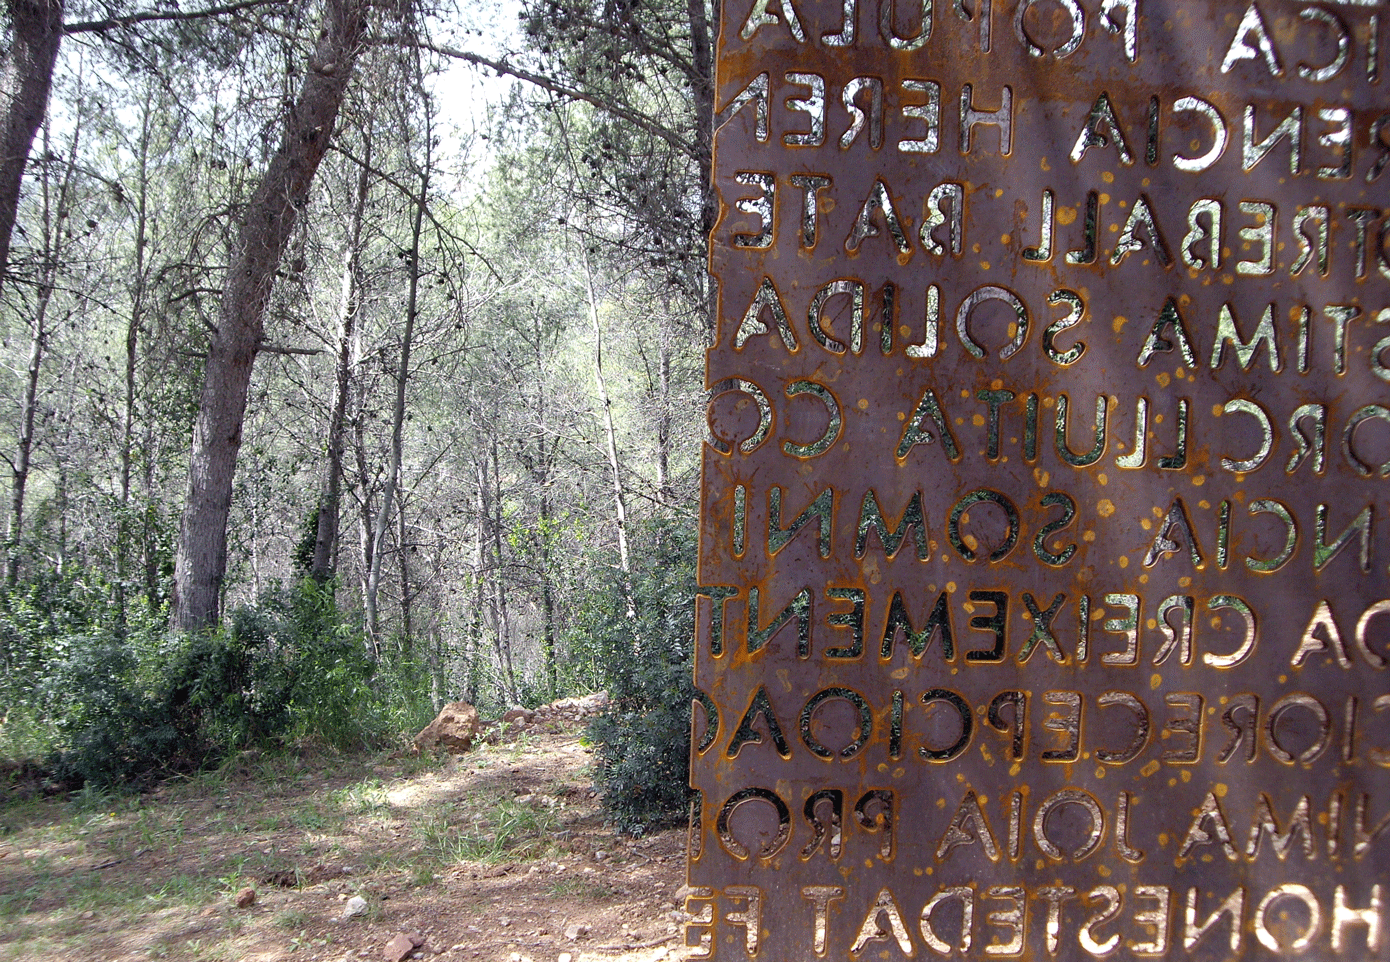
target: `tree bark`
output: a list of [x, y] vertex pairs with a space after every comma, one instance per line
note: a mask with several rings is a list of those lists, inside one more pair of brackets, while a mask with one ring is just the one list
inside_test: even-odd
[[[585, 277], [588, 305], [593, 331], [593, 345], [596, 382], [602, 410], [606, 452], [612, 477], [615, 507], [615, 525], [620, 567], [625, 576], [631, 572], [628, 552], [626, 494], [622, 477], [610, 396], [603, 368], [602, 331], [596, 292], [588, 257], [581, 247], [582, 263]], [[629, 593], [629, 608], [632, 600]]]
[[63, 0], [5, 0], [12, 27], [9, 48], [0, 67], [0, 109], [4, 110], [0, 124], [0, 285], [8, 272], [10, 244], [16, 221], [23, 175], [34, 138], [45, 117], [56, 59], [63, 34]]
[[55, 197], [46, 166], [41, 182], [43, 238], [42, 259], [32, 320], [32, 334], [20, 418], [20, 430], [15, 457], [11, 463], [12, 475], [11, 505], [6, 534], [5, 584], [9, 589], [17, 585], [21, 560], [20, 546], [25, 520], [27, 486], [31, 473], [41, 373], [51, 333], [48, 316], [62, 255], [64, 225], [67, 219], [78, 144], [81, 128], [80, 123], [73, 133], [62, 179]]
[[508, 603], [507, 582], [504, 576], [503, 523], [503, 492], [501, 486], [499, 449], [495, 433], [490, 443], [491, 474], [491, 490], [488, 495], [489, 520], [494, 558], [492, 570], [494, 591], [493, 608], [495, 623], [495, 643], [503, 691], [512, 704], [519, 704], [520, 694], [516, 679], [512, 648], [511, 624]]
[[53, 291], [51, 271], [46, 270], [38, 293], [20, 417], [20, 430], [15, 458], [12, 464], [11, 504], [6, 534], [7, 555], [5, 569], [5, 585], [12, 589], [17, 584], [21, 560], [20, 542], [24, 528], [27, 485], [32, 467], [32, 456], [41, 367], [46, 355], [48, 338], [47, 313]]
[[373, 528], [373, 546], [366, 600], [366, 609], [369, 634], [379, 648], [379, 608], [378, 601], [386, 533], [389, 528], [392, 510], [399, 498], [399, 478], [403, 453], [403, 432], [406, 410], [406, 398], [419, 293], [421, 244], [424, 217], [428, 202], [431, 159], [429, 146], [432, 128], [427, 125], [425, 165], [421, 174], [419, 192], [415, 198], [409, 259], [409, 280], [406, 310], [392, 419], [392, 443], [382, 503]]
[[[698, 165], [699, 186], [702, 192], [701, 219], [701, 237], [709, 238], [718, 219], [718, 202], [714, 187], [712, 169], [712, 144], [715, 109], [714, 56], [709, 20], [706, 13], [705, 0], [687, 0], [687, 11], [691, 34], [692, 54], [690, 80], [696, 127], [695, 154]], [[717, 293], [713, 285], [705, 278], [704, 283], [706, 294], [705, 318], [708, 343], [715, 343], [717, 331]], [[719, 21], [720, 0], [714, 0], [714, 23]]]
[[327, 583], [334, 575], [339, 529], [345, 428], [356, 342], [356, 323], [361, 294], [361, 233], [370, 185], [370, 164], [372, 152], [372, 130], [370, 120], [364, 134], [364, 162], [360, 169], [347, 240], [341, 290], [335, 384], [327, 441], [327, 463], [324, 489], [319, 502], [311, 577], [319, 584]]
[[140, 133], [136, 155], [137, 182], [135, 204], [134, 269], [129, 289], [129, 314], [126, 322], [124, 388], [122, 420], [120, 483], [120, 512], [117, 523], [116, 564], [117, 617], [122, 631], [125, 627], [127, 615], [129, 573], [132, 548], [136, 545], [131, 517], [132, 479], [136, 450], [137, 378], [139, 362], [140, 335], [143, 323], [148, 281], [146, 257], [149, 223], [149, 162], [154, 114], [154, 98], [152, 88], [146, 90], [141, 112]]
[[184, 632], [214, 627], [219, 620], [222, 585], [226, 569], [227, 522], [253, 364], [264, 338], [264, 316], [278, 266], [300, 210], [307, 202], [310, 185], [331, 140], [334, 125], [365, 31], [369, 3], [364, 0], [326, 0], [319, 40], [287, 120], [282, 141], [247, 209], [235, 252], [226, 275], [217, 328], [210, 343], [191, 450], [189, 492], [182, 519], [175, 567], [174, 622]]

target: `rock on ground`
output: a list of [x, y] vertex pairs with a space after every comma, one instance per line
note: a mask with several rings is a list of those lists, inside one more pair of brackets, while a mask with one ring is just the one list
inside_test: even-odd
[[560, 699], [534, 709], [515, 707], [509, 709], [495, 722], [486, 727], [481, 737], [490, 744], [511, 740], [522, 734], [559, 734], [577, 731], [591, 718], [601, 713], [610, 704], [607, 692], [601, 691], [585, 696]]
[[445, 705], [436, 718], [414, 738], [414, 745], [421, 750], [442, 749], [451, 753], [460, 754], [468, 751], [479, 731], [479, 717], [476, 708], [467, 702], [457, 701]]
[[383, 958], [388, 962], [401, 962], [410, 956], [415, 949], [423, 945], [424, 941], [423, 937], [399, 933], [386, 944], [383, 950]]

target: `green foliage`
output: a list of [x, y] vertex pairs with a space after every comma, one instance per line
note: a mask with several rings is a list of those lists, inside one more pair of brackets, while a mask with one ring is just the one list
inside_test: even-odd
[[617, 571], [607, 574], [591, 594], [579, 618], [590, 652], [580, 647], [579, 657], [588, 655], [610, 697], [610, 708], [590, 725], [590, 736], [598, 746], [596, 780], [608, 819], [622, 832], [639, 836], [656, 827], [672, 823], [684, 815], [690, 795], [688, 780], [691, 705], [694, 692], [691, 669], [694, 639], [693, 599], [696, 586], [696, 540], [692, 525], [659, 522], [633, 529], [632, 574], [626, 579]]
[[[54, 608], [41, 620], [30, 598], [39, 587], [14, 594], [5, 628], [14, 631], [19, 624], [38, 630], [20, 634], [26, 645], [9, 647], [11, 656], [24, 656], [26, 685], [11, 671], [0, 697], [5, 709], [27, 711], [31, 726], [47, 729], [48, 768], [65, 782], [101, 785], [197, 770], [249, 745], [278, 746], [309, 743], [343, 751], [377, 743], [418, 719], [419, 693], [421, 673], [401, 664], [379, 676], [358, 630], [341, 619], [330, 588], [307, 580], [265, 594], [257, 605], [233, 612], [225, 629], [186, 637], [165, 631], [162, 618], [122, 629]], [[69, 628], [62, 634], [44, 636], [44, 627]], [[0, 744], [11, 755], [26, 745]]]

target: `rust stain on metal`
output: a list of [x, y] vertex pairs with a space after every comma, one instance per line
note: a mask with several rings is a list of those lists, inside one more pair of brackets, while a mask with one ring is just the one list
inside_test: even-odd
[[718, 342], [707, 354], [710, 438], [704, 450], [694, 740], [688, 943], [720, 959], [1017, 958], [1390, 958], [1390, 643], [1390, 191], [1390, 9], [1383, 3], [1012, 0], [725, 0], [719, 48], [715, 177], [722, 204], [710, 255], [719, 290]]

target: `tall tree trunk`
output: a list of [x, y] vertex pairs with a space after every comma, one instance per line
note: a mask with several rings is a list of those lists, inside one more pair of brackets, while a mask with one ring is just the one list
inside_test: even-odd
[[290, 110], [282, 141], [246, 211], [235, 253], [227, 270], [217, 328], [210, 343], [190, 456], [189, 492], [182, 519], [175, 567], [174, 622], [181, 630], [194, 631], [214, 626], [219, 621], [221, 593], [227, 562], [227, 526], [236, 464], [254, 361], [264, 336], [264, 316], [277, 269], [301, 207], [307, 203], [310, 185], [329, 143], [366, 26], [369, 0], [327, 0], [318, 42], [297, 97]]
[[333, 576], [337, 551], [343, 469], [344, 437], [352, 373], [355, 358], [356, 324], [361, 295], [361, 234], [370, 185], [370, 168], [372, 152], [372, 128], [370, 120], [364, 131], [363, 160], [360, 170], [347, 239], [341, 289], [337, 336], [337, 360], [333, 399], [328, 430], [326, 478], [318, 509], [311, 577], [320, 584], [328, 582]]
[[20, 542], [23, 534], [26, 495], [32, 464], [32, 455], [40, 376], [48, 342], [47, 313], [52, 294], [51, 272], [46, 270], [39, 290], [33, 321], [33, 330], [21, 409], [20, 426], [16, 455], [12, 463], [12, 479], [11, 502], [6, 534], [6, 555], [5, 584], [11, 589], [17, 584], [21, 558]]
[[552, 699], [559, 697], [558, 685], [556, 608], [550, 568], [551, 558], [551, 534], [548, 527], [551, 517], [551, 504], [549, 495], [542, 495], [540, 503], [540, 516], [542, 524], [542, 535], [540, 557], [541, 563], [543, 626], [542, 649], [543, 662], [549, 694]]
[[[368, 468], [365, 422], [359, 397], [355, 415], [352, 420], [357, 476], [360, 493], [357, 506], [357, 520], [358, 538], [361, 562], [358, 568], [358, 584], [365, 612], [367, 604], [369, 580], [373, 559], [372, 547], [373, 511], [373, 480]], [[380, 658], [374, 636], [367, 631], [367, 647], [373, 659]]]
[[536, 392], [533, 404], [537, 443], [537, 452], [533, 461], [527, 458], [526, 462], [539, 495], [538, 547], [543, 617], [541, 650], [543, 670], [550, 698], [559, 697], [558, 686], [556, 605], [551, 567], [553, 535], [552, 529], [553, 509], [550, 488], [557, 442], [548, 442], [547, 418], [546, 337], [540, 311], [533, 310], [531, 344], [536, 373]]
[[[626, 495], [621, 472], [611, 400], [603, 368], [602, 331], [596, 292], [588, 257], [581, 244], [581, 252], [590, 318], [593, 330], [593, 341], [595, 374], [602, 411], [606, 452], [612, 477], [615, 507], [615, 524], [621, 571], [626, 575], [631, 573], [627, 537]], [[632, 600], [629, 595], [629, 609]]]
[[406, 520], [404, 497], [397, 512], [398, 563], [400, 584], [401, 629], [398, 650], [400, 655], [409, 660], [413, 654], [413, 630], [412, 605], [413, 599], [409, 563], [409, 527]]
[[[702, 192], [701, 219], [701, 236], [708, 239], [718, 219], [718, 200], [714, 188], [712, 168], [712, 145], [715, 101], [714, 68], [714, 48], [711, 40], [710, 19], [707, 14], [704, 0], [687, 0], [687, 14], [691, 30], [692, 58], [691, 93], [694, 105], [695, 123], [695, 150], [699, 168], [699, 182]], [[705, 326], [709, 344], [714, 344], [717, 334], [717, 290], [701, 272], [706, 293]], [[713, 23], [719, 23], [721, 0], [713, 0]]]
[[432, 129], [427, 123], [425, 163], [421, 173], [419, 194], [415, 197], [409, 258], [409, 279], [406, 315], [402, 332], [402, 341], [393, 411], [391, 449], [382, 503], [374, 524], [372, 539], [373, 547], [366, 601], [368, 628], [374, 642], [379, 645], [379, 613], [378, 598], [383, 561], [383, 551], [392, 511], [399, 497], [399, 478], [402, 458], [407, 386], [409, 377], [414, 329], [418, 308], [421, 244], [424, 216], [427, 208], [431, 161], [431, 146]]
[[117, 522], [116, 565], [117, 616], [123, 628], [125, 624], [131, 548], [137, 543], [133, 536], [130, 510], [135, 444], [139, 342], [143, 322], [147, 285], [146, 266], [149, 190], [148, 164], [153, 118], [153, 93], [147, 88], [142, 110], [140, 138], [137, 147], [137, 181], [135, 195], [134, 271], [129, 288], [129, 312], [126, 328], [120, 476], [120, 514]]
[[465, 685], [465, 700], [476, 705], [479, 696], [480, 666], [483, 656], [483, 646], [482, 641], [486, 626], [485, 613], [488, 609], [486, 590], [487, 550], [487, 529], [489, 516], [488, 501], [486, 494], [486, 463], [484, 459], [473, 473], [477, 484], [476, 524], [473, 562], [474, 582], [474, 595], [469, 626], [469, 638], [466, 664], [468, 673]]
[[488, 498], [490, 511], [489, 522], [494, 555], [493, 572], [495, 629], [495, 642], [504, 693], [512, 703], [518, 703], [520, 699], [515, 673], [511, 640], [511, 629], [506, 582], [503, 570], [504, 553], [503, 544], [503, 494], [501, 486], [499, 449], [495, 433], [490, 446], [492, 486]]
[[0, 284], [8, 273], [10, 245], [16, 221], [23, 175], [34, 138], [45, 117], [55, 63], [63, 33], [64, 8], [62, 0], [6, 0], [6, 9], [11, 25], [10, 45], [0, 66], [0, 160]]
[[657, 479], [658, 497], [663, 505], [671, 505], [675, 498], [670, 477], [670, 453], [672, 438], [672, 414], [671, 379], [672, 347], [673, 336], [670, 306], [667, 302], [658, 333], [658, 396], [656, 400], [657, 414]]
[[[11, 588], [17, 584], [21, 558], [19, 546], [23, 533], [27, 485], [31, 474], [40, 381], [50, 335], [48, 316], [62, 254], [62, 236], [67, 216], [81, 123], [73, 132], [62, 180], [55, 197], [47, 166], [44, 170], [41, 184], [43, 236], [43, 256], [32, 322], [32, 335], [20, 415], [20, 430], [15, 458], [11, 461], [12, 475], [11, 503], [6, 535], [5, 585]], [[47, 131], [43, 140], [47, 149]]]

